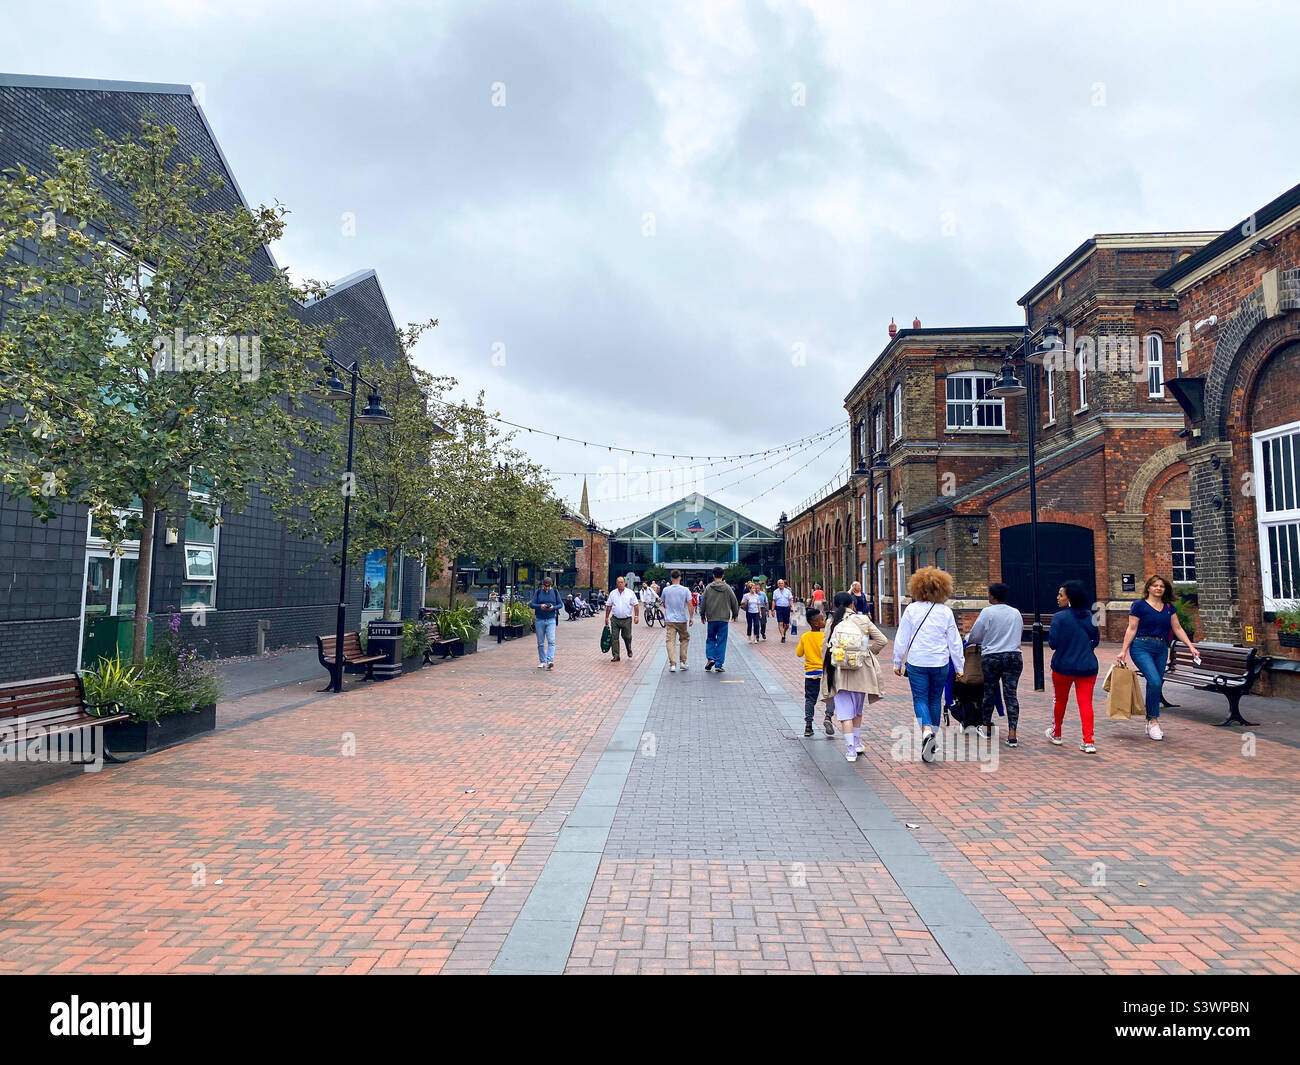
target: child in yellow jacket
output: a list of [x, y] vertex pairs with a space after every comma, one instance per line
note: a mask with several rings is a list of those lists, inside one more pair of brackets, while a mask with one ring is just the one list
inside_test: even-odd
[[[796, 655], [805, 660], [805, 737], [810, 737], [814, 734], [812, 725], [823, 672], [823, 646], [825, 619], [820, 611], [810, 607], [805, 619], [810, 629], [801, 635], [796, 648]], [[835, 727], [829, 704], [825, 708], [824, 730], [828, 736], [835, 736]]]

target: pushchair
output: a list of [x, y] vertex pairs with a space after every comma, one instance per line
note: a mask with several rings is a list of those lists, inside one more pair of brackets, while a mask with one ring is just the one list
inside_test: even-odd
[[[954, 720], [965, 729], [982, 725], [982, 707], [984, 686], [978, 645], [966, 647], [963, 677], [972, 678], [961, 682], [956, 679], [956, 670], [950, 663], [944, 698], [944, 724], [949, 725]], [[994, 693], [998, 715], [1006, 717], [1001, 691], [999, 686]]]

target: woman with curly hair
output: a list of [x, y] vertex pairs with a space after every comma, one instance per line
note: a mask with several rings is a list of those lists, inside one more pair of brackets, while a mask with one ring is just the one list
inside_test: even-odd
[[914, 601], [904, 610], [894, 642], [893, 661], [895, 674], [903, 675], [905, 666], [917, 719], [922, 729], [922, 759], [927, 762], [933, 761], [944, 691], [950, 663], [959, 674], [964, 667], [964, 650], [953, 612], [946, 602], [953, 592], [953, 581], [948, 573], [935, 567], [923, 567], [914, 573], [908, 582], [908, 593]]

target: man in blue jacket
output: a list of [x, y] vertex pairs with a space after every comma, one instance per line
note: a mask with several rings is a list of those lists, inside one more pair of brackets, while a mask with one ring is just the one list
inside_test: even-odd
[[535, 592], [529, 604], [535, 614], [535, 623], [539, 660], [538, 668], [553, 669], [556, 631], [556, 625], [562, 601], [558, 591], [552, 587], [552, 579], [544, 576], [541, 586]]

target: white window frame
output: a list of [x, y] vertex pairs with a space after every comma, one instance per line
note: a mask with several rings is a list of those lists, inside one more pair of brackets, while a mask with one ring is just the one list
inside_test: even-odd
[[[215, 609], [216, 590], [218, 574], [219, 548], [221, 525], [219, 521], [212, 528], [213, 540], [211, 545], [200, 544], [191, 549], [187, 537], [184, 550], [185, 585], [199, 585], [205, 588], [208, 602], [182, 605], [181, 609], [191, 611]], [[198, 552], [210, 549], [212, 554], [212, 574], [195, 574], [191, 568], [191, 551]], [[199, 467], [191, 467], [187, 493], [187, 501], [211, 502], [211, 492], [195, 487], [195, 471]], [[189, 513], [187, 509], [186, 517], [188, 525]]]
[[879, 453], [884, 450], [884, 413], [882, 408], [877, 407], [874, 413], [874, 424], [875, 452]]
[[1088, 360], [1088, 353], [1084, 350], [1076, 349], [1075, 362], [1079, 386], [1079, 406], [1075, 413], [1080, 413], [1088, 410], [1087, 388]]
[[898, 613], [895, 622], [900, 624], [907, 584], [906, 561], [903, 554], [899, 551], [896, 564], [896, 601]]
[[879, 601], [882, 603], [886, 596], [886, 577], [887, 571], [885, 563], [883, 559], [877, 561], [877, 581], [876, 594]]
[[1152, 333], [1148, 335], [1145, 341], [1145, 349], [1149, 399], [1165, 399], [1163, 352], [1163, 342], [1159, 334]]
[[871, 501], [869, 492], [864, 492], [860, 497], [860, 543], [864, 543], [868, 541], [870, 534], [870, 513]]
[[[1295, 529], [1289, 537], [1293, 557], [1300, 556], [1300, 550], [1295, 550], [1300, 542], [1300, 467], [1300, 422], [1293, 422], [1270, 429], [1261, 431], [1252, 435], [1256, 519], [1260, 550], [1259, 563], [1265, 610], [1274, 611], [1285, 608], [1300, 596], [1284, 597], [1274, 585], [1270, 549], [1270, 532], [1275, 529]], [[1268, 497], [1264, 474], [1264, 448], [1285, 437], [1293, 437], [1290, 457], [1293, 472], [1291, 506], [1268, 511], [1264, 508]], [[1274, 476], [1274, 485], [1285, 490], [1285, 477]], [[1300, 576], [1292, 580], [1293, 588], [1300, 587]]]
[[[1187, 508], [1171, 508], [1169, 512], [1171, 527], [1171, 578], [1176, 582], [1196, 582], [1196, 563], [1195, 530], [1192, 520], [1192, 511]], [[1173, 517], [1174, 512], [1179, 514], [1179, 534], [1176, 538]], [[1183, 570], [1179, 569], [1179, 558], [1182, 559]], [[1186, 574], [1189, 568], [1192, 575]], [[1186, 521], [1183, 520], [1182, 515], [1186, 515]]]
[[885, 490], [884, 485], [876, 485], [876, 539], [883, 542], [885, 538]]
[[902, 386], [900, 382], [894, 386], [892, 395], [893, 411], [893, 441], [896, 442], [902, 439], [903, 433], [902, 402], [903, 396]]
[[901, 541], [906, 535], [904, 509], [902, 503], [897, 503], [894, 508], [895, 522], [895, 542]]
[[[996, 375], [983, 371], [960, 371], [945, 376], [945, 429], [950, 432], [1006, 432], [1005, 401], [1001, 398], [989, 399], [980, 397], [978, 382], [984, 381], [985, 392], [997, 382]], [[949, 382], [970, 381], [970, 397], [951, 397]], [[971, 418], [970, 424], [953, 423], [950, 410], [955, 407], [963, 408], [969, 406]], [[997, 424], [980, 424], [980, 418], [990, 419], [996, 416]]]
[[1045, 370], [1047, 409], [1047, 420], [1045, 425], [1049, 426], [1054, 425], [1056, 420], [1055, 403], [1055, 368], [1049, 365]]

